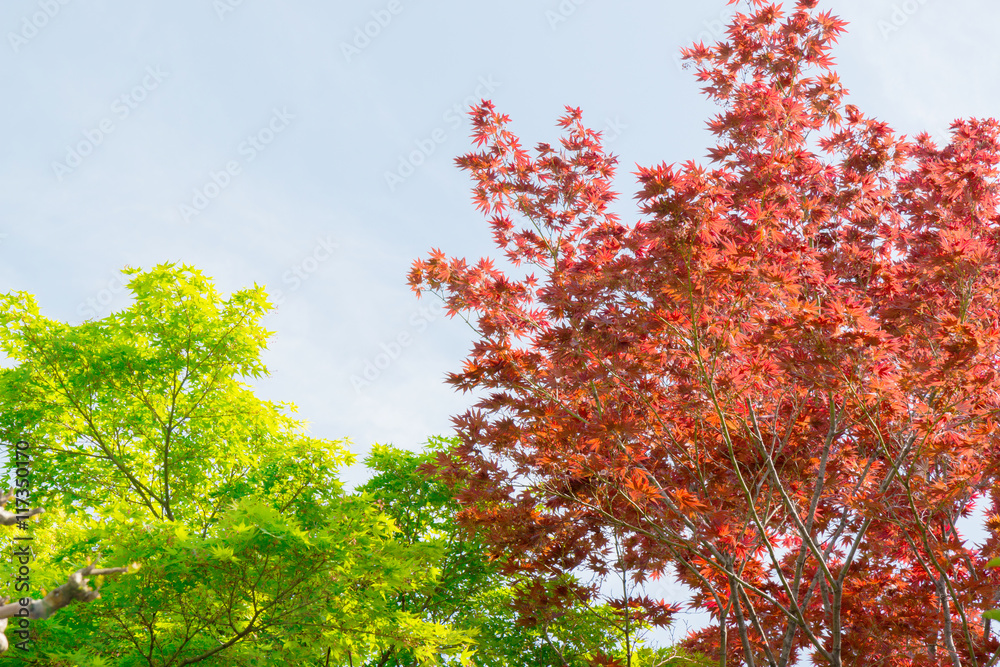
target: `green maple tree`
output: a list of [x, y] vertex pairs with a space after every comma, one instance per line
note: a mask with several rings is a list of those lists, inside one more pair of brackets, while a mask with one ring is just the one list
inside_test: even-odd
[[[136, 665], [357, 664], [392, 647], [411, 651], [421, 663], [435, 663], [452, 654], [467, 662], [470, 636], [386, 603], [405, 591], [421, 589], [437, 577], [438, 546], [400, 541], [394, 521], [362, 499], [343, 492], [337, 471], [354, 460], [342, 442], [308, 437], [288, 406], [257, 399], [245, 381], [267, 373], [260, 356], [269, 335], [259, 321], [270, 308], [262, 287], [241, 290], [224, 299], [206, 277], [190, 267], [163, 265], [147, 271], [127, 270], [134, 304], [105, 318], [73, 326], [43, 317], [31, 295], [16, 293], [0, 297], [0, 346], [14, 365], [0, 371], [0, 437], [31, 443], [31, 499], [46, 510], [33, 527], [32, 592], [65, 580], [66, 574], [94, 561], [111, 566], [142, 565], [138, 570], [103, 583], [101, 600], [68, 606], [47, 619], [31, 622], [30, 650], [8, 653], [8, 664]], [[11, 547], [13, 535], [2, 533], [3, 547]]]

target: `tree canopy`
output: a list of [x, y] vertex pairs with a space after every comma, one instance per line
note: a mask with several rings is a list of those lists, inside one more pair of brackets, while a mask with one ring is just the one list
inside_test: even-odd
[[[128, 269], [133, 305], [103, 319], [73, 326], [43, 317], [30, 294], [8, 294], [0, 303], [0, 345], [14, 365], [0, 371], [0, 436], [18, 446], [7, 462], [8, 471], [30, 471], [30, 494], [19, 485], [17, 513], [4, 511], [1, 522], [20, 529], [0, 534], [2, 546], [26, 555], [1, 566], [16, 584], [17, 596], [36, 595], [26, 606], [16, 599], [0, 609], [3, 624], [23, 607], [31, 610], [29, 628], [17, 617], [17, 650], [4, 656], [9, 664], [36, 665], [350, 665], [391, 666], [432, 664], [578, 666], [635, 655], [637, 665], [665, 664], [679, 653], [642, 647], [636, 640], [641, 623], [622, 633], [617, 610], [568, 597], [575, 581], [571, 573], [552, 579], [512, 575], [478, 537], [457, 524], [457, 490], [425, 470], [437, 453], [453, 450], [456, 440], [434, 438], [423, 454], [376, 444], [366, 461], [374, 476], [360, 488], [346, 493], [337, 475], [341, 467], [354, 462], [345, 442], [309, 437], [289, 405], [259, 400], [245, 381], [267, 373], [259, 357], [270, 334], [259, 322], [270, 308], [263, 289], [256, 286], [222, 298], [210, 280], [190, 266], [163, 265], [147, 271]], [[525, 608], [518, 593], [530, 588], [551, 591], [548, 603]], [[40, 508], [22, 514], [21, 500], [27, 496]]]
[[[0, 345], [15, 366], [0, 371], [0, 431], [7, 442], [31, 442], [31, 501], [47, 509], [32, 532], [31, 590], [47, 586], [93, 560], [116, 567], [139, 563], [141, 568], [104, 586], [101, 604], [76, 605], [50, 619], [33, 622], [30, 647], [7, 658], [27, 664], [120, 665], [255, 664], [336, 664], [359, 661], [392, 647], [405, 648], [427, 663], [452, 654], [467, 660], [471, 636], [391, 605], [390, 600], [408, 590], [422, 589], [437, 577], [438, 545], [397, 540], [398, 526], [363, 498], [343, 491], [336, 471], [354, 460], [342, 442], [311, 438], [291, 415], [291, 407], [257, 399], [245, 381], [267, 372], [259, 357], [269, 335], [259, 321], [270, 307], [261, 287], [242, 290], [223, 300], [207, 277], [190, 267], [165, 265], [146, 271], [128, 270], [134, 303], [124, 311], [74, 326], [44, 318], [30, 295], [10, 293], [0, 303]], [[1, 534], [6, 547], [15, 538]]]
[[[747, 0], [718, 44], [696, 44], [682, 54], [720, 110], [707, 124], [715, 139], [706, 161], [636, 167], [639, 220], [625, 223], [612, 210], [617, 162], [577, 109], [567, 107], [558, 144], [523, 149], [506, 116], [485, 100], [471, 111], [475, 148], [456, 162], [473, 177], [475, 203], [488, 220], [506, 267], [487, 257], [473, 264], [435, 249], [411, 267], [410, 287], [435, 293], [476, 331], [472, 351], [449, 383], [476, 396], [473, 408], [455, 418], [457, 438], [433, 438], [421, 453], [375, 444], [365, 462], [373, 474], [365, 485], [345, 491], [339, 472], [355, 461], [346, 441], [311, 437], [292, 405], [258, 399], [250, 383], [265, 375], [267, 293], [257, 285], [223, 297], [205, 275], [185, 264], [126, 270], [132, 305], [103, 318], [72, 325], [45, 317], [29, 293], [0, 294], [0, 347], [11, 365], [0, 370], [0, 438], [11, 446], [5, 469], [16, 485], [0, 499], [0, 546], [16, 556], [0, 565], [9, 585], [0, 612], [4, 664], [174, 667], [224, 665], [676, 667], [681, 665], [991, 667], [1000, 663], [1000, 642], [990, 627], [1000, 616], [1000, 377], [1000, 123], [993, 119], [957, 119], [944, 146], [925, 133], [909, 139], [848, 102], [830, 52], [846, 24], [810, 0], [796, 0], [793, 8]], [[670, 624], [682, 606], [710, 615], [712, 623], [669, 649], [644, 646], [645, 631]], [[670, 575], [693, 591], [686, 601], [650, 597], [648, 583]]]
[[[398, 538], [412, 544], [436, 539], [444, 548], [439, 577], [420, 590], [402, 592], [396, 599], [397, 608], [421, 614], [424, 619], [475, 632], [475, 651], [471, 661], [478, 667], [581, 667], [594, 664], [630, 664], [636, 667], [675, 667], [698, 664], [696, 656], [675, 647], [647, 647], [644, 638], [648, 625], [624, 615], [623, 610], [575, 593], [582, 584], [571, 572], [550, 578], [520, 572], [501, 554], [492, 553], [479, 535], [460, 526], [455, 517], [461, 508], [457, 500], [458, 489], [433, 476], [433, 461], [438, 454], [449, 454], [460, 444], [456, 438], [432, 438], [423, 452], [418, 453], [377, 445], [365, 462], [374, 476], [357, 490], [393, 519], [400, 530]], [[415, 665], [412, 654], [390, 647], [372, 665]]]
[[[476, 406], [456, 420], [463, 444], [455, 456], [439, 457], [446, 478], [462, 484], [463, 519], [496, 548], [516, 556], [526, 570], [611, 572], [617, 535], [636, 583], [671, 572], [695, 591], [690, 606], [711, 613], [714, 623], [685, 641], [723, 664], [792, 666], [805, 657], [820, 665], [996, 665], [1000, 646], [981, 614], [995, 604], [998, 579], [986, 562], [999, 551], [1000, 507], [997, 434], [1000, 255], [997, 202], [1000, 125], [995, 119], [955, 121], [948, 145], [937, 146], [926, 133], [909, 140], [848, 102], [829, 53], [845, 24], [810, 0], [798, 0], [793, 10], [752, 0], [717, 45], [697, 44], [683, 54], [721, 110], [707, 125], [717, 139], [706, 163], [638, 167], [639, 222], [624, 224], [610, 209], [616, 162], [576, 109], [567, 108], [560, 143], [525, 150], [491, 102], [473, 110], [475, 150], [456, 161], [474, 178], [474, 197], [507, 261], [534, 273], [498, 269], [489, 257], [474, 263], [436, 251], [413, 265], [410, 281], [417, 293], [431, 289], [476, 327], [476, 342], [463, 368], [448, 379], [457, 389], [476, 392]], [[987, 508], [982, 548], [968, 540], [961, 526], [978, 504]], [[666, 621], [662, 603], [643, 599], [652, 623]]]

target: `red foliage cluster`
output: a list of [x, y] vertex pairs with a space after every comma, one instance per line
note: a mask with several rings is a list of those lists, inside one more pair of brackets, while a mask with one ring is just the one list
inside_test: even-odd
[[[411, 286], [441, 293], [452, 313], [473, 313], [479, 337], [454, 386], [484, 396], [456, 422], [464, 444], [458, 457], [442, 462], [442, 473], [464, 484], [465, 517], [521, 567], [549, 573], [587, 567], [604, 574], [612, 565], [611, 535], [622, 537], [625, 567], [639, 580], [671, 570], [696, 592], [689, 604], [710, 611], [717, 622], [686, 643], [731, 664], [792, 666], [803, 655], [828, 665], [986, 665], [999, 648], [981, 614], [997, 604], [997, 577], [984, 563], [1000, 552], [1000, 483], [997, 427], [1000, 257], [997, 198], [1000, 125], [994, 119], [955, 121], [950, 144], [939, 149], [925, 133], [910, 142], [848, 103], [829, 54], [845, 23], [815, 9], [816, 0], [799, 0], [793, 12], [756, 0], [736, 14], [722, 43], [685, 50], [708, 94], [722, 109], [708, 124], [718, 139], [707, 168], [691, 162], [638, 169], [640, 221], [628, 227], [609, 211], [615, 162], [575, 109], [567, 109], [560, 149], [542, 143], [531, 156], [488, 101], [473, 111], [476, 151], [456, 161], [475, 178], [475, 201], [490, 220], [497, 245], [515, 265], [530, 264], [539, 277], [511, 278], [485, 259], [473, 266], [437, 251], [413, 265]], [[982, 551], [965, 540], [956, 527], [980, 499], [991, 504]], [[671, 607], [644, 600], [650, 620], [666, 623]]]

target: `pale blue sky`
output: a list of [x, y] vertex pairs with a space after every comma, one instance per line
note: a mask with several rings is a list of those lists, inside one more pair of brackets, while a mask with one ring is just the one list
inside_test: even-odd
[[[470, 402], [441, 382], [446, 372], [460, 368], [471, 337], [463, 322], [446, 320], [427, 298], [417, 301], [404, 283], [410, 263], [433, 247], [473, 259], [493, 253], [487, 226], [470, 202], [469, 181], [451, 162], [470, 147], [463, 105], [481, 95], [493, 99], [528, 146], [558, 137], [555, 122], [566, 104], [583, 108], [585, 122], [608, 133], [610, 147], [620, 158], [618, 212], [633, 221], [634, 165], [702, 159], [710, 140], [703, 123], [714, 109], [703, 100], [691, 73], [678, 69], [677, 51], [695, 39], [713, 40], [728, 12], [724, 1], [508, 0], [502, 3], [414, 0], [343, 2], [252, 0], [5, 0], [0, 6], [0, 133], [0, 292], [15, 289], [34, 293], [49, 317], [76, 322], [126, 305], [117, 271], [127, 264], [145, 267], [167, 260], [195, 264], [227, 291], [258, 282], [283, 293], [280, 308], [267, 322], [276, 333], [266, 357], [272, 376], [258, 385], [261, 396], [295, 402], [317, 437], [351, 437], [360, 455], [374, 441], [415, 448], [430, 435], [449, 432], [451, 418]], [[851, 23], [835, 55], [853, 102], [903, 132], [940, 134], [954, 117], [1000, 115], [1000, 4], [993, 0], [825, 0], [820, 3]], [[383, 366], [364, 387], [350, 380], [378, 361]], [[381, 345], [406, 340], [388, 366]], [[399, 160], [422, 163], [410, 172]]]

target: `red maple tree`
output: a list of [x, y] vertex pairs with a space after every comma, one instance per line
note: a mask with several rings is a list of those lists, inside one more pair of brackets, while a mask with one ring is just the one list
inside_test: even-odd
[[[804, 657], [825, 665], [994, 665], [1000, 648], [981, 613], [998, 603], [998, 578], [985, 562], [1000, 552], [1000, 484], [997, 427], [1000, 258], [997, 197], [1000, 126], [994, 119], [955, 121], [948, 146], [937, 147], [926, 133], [909, 140], [847, 103], [829, 53], [845, 23], [804, 0], [787, 14], [778, 6], [752, 0], [732, 20], [724, 42], [684, 50], [707, 94], [722, 107], [708, 126], [718, 138], [709, 167], [691, 163], [638, 168], [640, 221], [626, 226], [609, 210], [616, 161], [570, 107], [558, 124], [566, 130], [559, 149], [542, 143], [529, 155], [488, 101], [472, 111], [477, 151], [456, 160], [475, 180], [475, 201], [490, 220], [496, 243], [514, 265], [531, 265], [535, 274], [519, 278], [498, 270], [488, 258], [472, 266], [436, 251], [412, 267], [411, 286], [441, 294], [453, 314], [466, 314], [479, 334], [462, 372], [449, 376], [454, 387], [480, 394], [474, 409], [456, 419], [464, 447], [439, 470], [464, 485], [465, 519], [530, 571], [609, 570], [620, 539], [617, 562], [639, 581], [670, 571], [695, 591], [689, 605], [711, 612], [714, 624], [686, 639], [686, 645], [716, 657], [720, 665], [792, 665]], [[978, 501], [987, 508], [985, 545], [978, 549], [958, 529]], [[620, 603], [642, 606], [654, 623], [668, 621], [670, 609], [644, 598]]]

